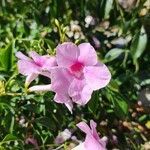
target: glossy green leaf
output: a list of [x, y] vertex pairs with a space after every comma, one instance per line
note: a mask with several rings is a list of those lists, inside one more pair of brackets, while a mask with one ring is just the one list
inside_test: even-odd
[[[3, 109], [9, 109], [7, 110], [11, 111], [12, 114], [16, 113], [15, 112], [13, 108], [8, 104], [3, 102], [0, 102], [0, 108]], [[0, 99], [1, 101], [1, 96]]]
[[108, 62], [113, 60], [117, 58], [126, 51], [124, 49], [114, 48], [110, 50], [105, 56], [105, 61], [107, 61]]
[[122, 96], [114, 95], [117, 96], [113, 98], [114, 111], [115, 111], [116, 116], [120, 117], [118, 118], [123, 118], [127, 116], [128, 112], [128, 105], [124, 98], [120, 97]]
[[141, 56], [145, 49], [147, 44], [147, 39], [148, 41], [146, 31], [145, 30], [143, 26], [142, 25], [140, 32], [136, 34], [135, 35], [133, 38], [133, 40], [131, 46], [131, 52], [134, 62]]
[[93, 114], [97, 114], [96, 113], [99, 107], [99, 93], [98, 92], [94, 92], [92, 95], [92, 97], [89, 103], [88, 102], [88, 107], [89, 111], [93, 113]]
[[110, 89], [116, 92], [119, 92], [119, 86], [117, 82], [117, 81], [112, 79], [109, 84], [110, 85], [108, 85]]
[[14, 60], [13, 56], [14, 58], [13, 53], [13, 43], [11, 43], [7, 46], [5, 47], [7, 48], [4, 48], [0, 49], [0, 71], [10, 71], [13, 65], [13, 58]]
[[110, 11], [112, 10], [113, 6], [113, 0], [107, 0], [105, 4], [105, 10], [104, 15], [104, 19], [108, 19], [109, 17]]

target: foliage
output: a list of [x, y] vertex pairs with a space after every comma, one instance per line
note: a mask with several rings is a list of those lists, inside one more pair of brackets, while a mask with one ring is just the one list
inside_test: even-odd
[[[72, 130], [77, 137], [82, 139], [82, 136], [74, 125], [80, 121], [94, 119], [99, 125], [98, 129], [102, 135], [106, 135], [109, 139], [107, 148], [111, 149], [116, 147], [120, 149], [139, 149], [144, 142], [149, 140], [147, 125], [150, 119], [149, 112], [147, 108], [138, 104], [138, 100], [139, 92], [146, 87], [149, 87], [150, 71], [150, 61], [148, 51], [150, 17], [148, 11], [150, 6], [145, 4], [146, 0], [139, 1], [135, 4], [129, 3], [126, 8], [121, 2], [121, 0], [71, 0], [5, 0], [1, 0], [0, 5], [0, 94], [0, 149], [33, 149], [34, 145], [25, 142], [29, 137], [36, 139], [41, 149], [45, 149], [58, 147], [58, 144], [53, 144], [58, 132], [68, 128]], [[112, 75], [112, 79], [109, 85], [105, 88], [94, 93], [90, 102], [84, 107], [75, 106], [72, 114], [62, 105], [54, 102], [53, 99], [54, 94], [52, 92], [42, 93], [26, 93], [24, 87], [25, 78], [17, 73], [17, 69], [15, 53], [19, 51], [26, 53], [32, 49], [41, 54], [55, 54], [55, 47], [60, 43], [65, 41], [71, 41], [78, 43], [88, 41], [94, 46], [101, 61], [105, 62], [111, 71]], [[32, 84], [39, 83], [49, 83], [48, 79], [44, 77], [40, 77]], [[113, 142], [113, 135], [118, 136], [118, 144]], [[71, 142], [71, 140], [63, 145], [65, 150]], [[92, 16], [92, 20], [88, 23], [87, 16]]]

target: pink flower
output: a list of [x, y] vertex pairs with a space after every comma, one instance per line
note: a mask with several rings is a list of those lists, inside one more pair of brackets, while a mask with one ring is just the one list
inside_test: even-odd
[[96, 126], [97, 126], [95, 122], [92, 119], [90, 122], [90, 128], [85, 122], [81, 122], [77, 124], [77, 128], [78, 126], [86, 135], [85, 141], [73, 149], [71, 150], [106, 150], [106, 141], [102, 139], [101, 140], [96, 130]]
[[24, 55], [23, 53], [19, 52], [16, 53], [16, 58], [17, 56], [20, 60], [18, 62], [18, 67], [19, 73], [21, 73], [23, 75], [27, 76], [25, 85], [28, 87], [31, 82], [40, 74], [44, 76], [46, 76], [50, 78], [50, 71], [53, 66], [56, 66], [56, 62], [55, 57], [54, 57], [47, 55], [41, 56], [35, 52], [30, 50], [29, 55], [32, 58], [30, 58]]
[[55, 140], [55, 143], [58, 144], [64, 143], [65, 141], [71, 138], [72, 133], [67, 129], [63, 130], [65, 131], [59, 133]]
[[36, 139], [32, 137], [28, 137], [25, 141], [26, 144], [30, 144], [34, 145], [35, 149], [38, 150], [39, 150], [39, 147]]
[[88, 43], [83, 43], [78, 46], [70, 42], [66, 42], [57, 46], [56, 55], [56, 59], [58, 66], [59, 67], [57, 67], [51, 71], [51, 81], [52, 87], [51, 85], [52, 90], [56, 93], [54, 100], [59, 103], [64, 103], [68, 108], [71, 112], [73, 106], [73, 102], [74, 102], [80, 105], [85, 105], [90, 99], [93, 91], [97, 90], [106, 86], [109, 82], [111, 78], [111, 75], [107, 67], [103, 64], [99, 62], [98, 61], [95, 49]]

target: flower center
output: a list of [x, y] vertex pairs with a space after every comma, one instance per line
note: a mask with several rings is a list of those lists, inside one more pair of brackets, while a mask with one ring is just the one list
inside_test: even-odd
[[83, 64], [79, 62], [77, 62], [70, 67], [72, 72], [78, 72], [82, 71], [83, 67]]
[[75, 77], [80, 78], [82, 74], [82, 72], [84, 65], [83, 64], [79, 62], [75, 62], [70, 68], [71, 73], [75, 75], [73, 76], [77, 76]]
[[35, 62], [35, 63], [37, 66], [42, 67], [42, 64], [39, 62]]

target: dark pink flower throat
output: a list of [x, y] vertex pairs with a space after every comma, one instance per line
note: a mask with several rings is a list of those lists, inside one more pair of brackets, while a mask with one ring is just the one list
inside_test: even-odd
[[82, 71], [82, 70], [84, 66], [83, 64], [79, 62], [76, 62], [70, 67], [72, 72], [78, 72]]

